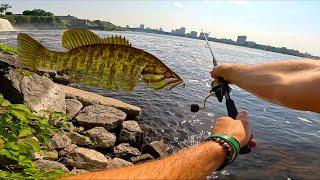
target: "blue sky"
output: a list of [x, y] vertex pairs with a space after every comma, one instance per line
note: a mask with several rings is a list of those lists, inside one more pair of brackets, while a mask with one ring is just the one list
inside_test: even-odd
[[313, 54], [320, 55], [320, 1], [216, 1], [114, 1], [92, 0], [88, 1], [82, 0], [30, 0], [26, 1], [22, 0], [2, 0], [1, 3], [8, 3], [13, 6], [12, 11], [15, 13], [20, 13], [26, 9], [40, 8], [52, 12], [57, 15], [73, 15], [82, 18], [106, 20], [118, 25], [136, 27], [142, 22], [146, 27], [157, 28], [162, 27], [166, 32], [181, 26], [186, 27], [188, 31], [194, 30], [199, 31], [203, 28], [205, 30], [211, 32], [211, 36], [219, 38], [230, 38], [235, 40], [238, 35], [247, 35], [249, 40], [259, 43], [282, 47], [283, 46], [296, 49], [303, 52], [309, 52]]

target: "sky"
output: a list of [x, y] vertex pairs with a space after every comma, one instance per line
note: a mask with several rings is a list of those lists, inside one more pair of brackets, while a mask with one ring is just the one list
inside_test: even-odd
[[212, 1], [172, 1], [168, 0], [158, 1], [128, 1], [120, 0], [116, 1], [106, 0], [34, 0], [0, 0], [0, 3], [8, 3], [14, 7], [10, 10], [17, 14], [27, 9], [33, 9], [37, 8], [52, 12], [56, 15], [72, 15], [78, 17], [92, 20], [97, 19], [109, 21], [117, 25], [124, 26], [137, 27], [141, 24], [151, 28], [158, 28], [162, 27], [165, 31], [170, 31], [182, 27], [187, 27], [187, 32], [194, 30], [199, 32], [202, 30], [209, 32], [211, 37], [222, 38], [226, 38], [236, 40], [238, 35], [246, 35], [249, 41], [279, 47], [285, 47], [290, 48], [320, 56], [320, 1], [313, 1], [309, 0], [301, 1], [250, 1], [240, 0]]

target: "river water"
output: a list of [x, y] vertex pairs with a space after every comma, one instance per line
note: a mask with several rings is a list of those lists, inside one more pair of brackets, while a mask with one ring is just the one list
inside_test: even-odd
[[[141, 84], [131, 93], [117, 93], [95, 88], [83, 88], [105, 96], [110, 96], [141, 107], [143, 111], [142, 121], [143, 127], [148, 130], [147, 139], [162, 139], [170, 145], [169, 151], [174, 152], [187, 146], [194, 145], [207, 136], [216, 118], [226, 114], [226, 109], [224, 103], [219, 103], [215, 98], [209, 99], [206, 110], [196, 113], [190, 113], [190, 103], [201, 103], [210, 89], [211, 80], [209, 72], [213, 62], [209, 51], [205, 46], [205, 41], [162, 35], [126, 32], [96, 32], [101, 36], [124, 35], [134, 46], [145, 50], [158, 57], [184, 79], [186, 87], [178, 87], [168, 91], [167, 90], [153, 91]], [[293, 110], [269, 103], [258, 98], [236, 86], [232, 86], [232, 96], [237, 106], [239, 111], [248, 111], [256, 140], [258, 145], [251, 154], [241, 156], [221, 172], [214, 174], [209, 178], [228, 179], [320, 179], [320, 160], [319, 156], [320, 146], [320, 115], [312, 112], [305, 112]], [[242, 47], [210, 42], [217, 60], [222, 63], [237, 63], [254, 64], [287, 59], [299, 59], [296, 57]], [[61, 50], [61, 37], [62, 31], [29, 31], [28, 33], [50, 49]], [[15, 46], [17, 32], [0, 32], [0, 42], [8, 43]]]

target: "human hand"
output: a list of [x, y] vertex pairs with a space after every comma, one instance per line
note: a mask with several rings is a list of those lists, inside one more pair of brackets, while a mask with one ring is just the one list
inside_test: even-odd
[[222, 117], [218, 118], [212, 130], [213, 135], [214, 134], [224, 134], [234, 138], [240, 143], [240, 147], [242, 147], [249, 143], [250, 147], [255, 147], [256, 145], [255, 141], [251, 138], [253, 138], [248, 118], [248, 113], [246, 112], [239, 112], [235, 120], [229, 117]]
[[241, 70], [241, 67], [244, 65], [234, 64], [223, 64], [216, 67], [214, 67], [210, 73], [212, 78], [214, 78], [216, 81], [218, 77], [221, 77], [228, 82], [232, 84], [236, 82], [235, 81], [237, 77], [236, 75], [238, 70]]

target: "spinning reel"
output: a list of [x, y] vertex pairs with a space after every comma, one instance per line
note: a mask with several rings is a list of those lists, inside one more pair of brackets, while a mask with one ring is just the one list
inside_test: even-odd
[[[229, 94], [231, 89], [228, 85], [228, 82], [226, 81], [222, 78], [218, 78], [218, 82], [214, 81], [211, 84], [211, 89], [209, 93], [211, 93], [204, 99], [203, 104], [203, 106], [201, 107], [197, 104], [192, 104], [191, 107], [191, 111], [193, 112], [197, 112], [201, 109], [205, 109], [207, 99], [212, 96], [216, 97], [220, 103], [221, 102], [222, 102], [224, 96], [226, 96], [226, 100], [232, 101], [232, 100]], [[232, 116], [236, 116], [237, 112], [237, 110], [234, 106], [234, 110], [232, 110], [236, 112], [230, 112], [230, 117]]]

